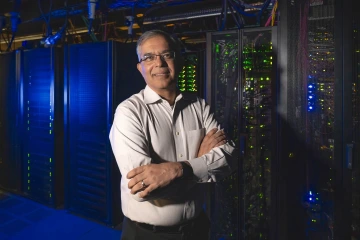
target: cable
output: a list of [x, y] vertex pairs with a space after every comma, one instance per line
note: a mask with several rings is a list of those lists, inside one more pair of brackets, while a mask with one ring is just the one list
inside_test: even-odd
[[50, 26], [51, 14], [53, 2], [53, 0], [50, 0], [49, 15], [47, 20], [46, 16], [43, 11], [41, 5], [41, 0], [38, 0], [38, 5], [41, 15], [43, 18], [47, 26], [46, 35], [47, 36], [51, 35], [52, 33]]
[[229, 4], [230, 11], [238, 28], [239, 29], [243, 28], [244, 25], [240, 15], [241, 14], [237, 13], [236, 17], [234, 11], [236, 11], [233, 3], [231, 0], [228, 0]]
[[266, 0], [261, 9], [257, 15], [257, 21], [260, 26], [261, 19], [261, 16], [263, 12], [269, 5], [271, 1], [272, 0]]
[[6, 50], [6, 52], [10, 51], [11, 47], [15, 37], [15, 32], [13, 32], [12, 35], [12, 37], [10, 41]]
[[227, 16], [227, 0], [223, 0], [222, 8], [221, 13], [219, 20], [220, 22], [221, 20], [221, 24], [218, 25], [220, 25], [219, 30], [220, 31], [224, 30]]
[[67, 25], [68, 19], [68, 8], [67, 6], [68, 0], [65, 0], [64, 4], [66, 9], [66, 12], [65, 21], [63, 25], [59, 31], [54, 35], [50, 34], [52, 35], [47, 36], [47, 37], [43, 42], [45, 47], [50, 47], [56, 44], [57, 41], [62, 38], [64, 32], [65, 34], [66, 32]]
[[278, 1], [276, 0], [276, 1], [273, 8], [272, 13], [271, 27], [272, 26], [274, 26], [276, 16], [276, 12], [278, 5]]

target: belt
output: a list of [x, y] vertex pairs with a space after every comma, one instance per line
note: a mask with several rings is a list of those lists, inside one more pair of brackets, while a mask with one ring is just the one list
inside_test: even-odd
[[190, 230], [194, 227], [194, 223], [195, 223], [198, 217], [195, 218], [182, 224], [177, 225], [173, 226], [157, 226], [149, 224], [137, 222], [133, 221], [129, 219], [129, 220], [133, 222], [138, 226], [149, 231], [155, 232], [170, 233], [179, 233], [186, 232]]

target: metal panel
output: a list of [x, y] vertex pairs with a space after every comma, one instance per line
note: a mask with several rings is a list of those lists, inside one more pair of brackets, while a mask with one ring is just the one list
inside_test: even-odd
[[66, 136], [66, 140], [68, 175], [66, 197], [66, 207], [73, 212], [110, 225], [117, 225], [122, 219], [120, 196], [120, 173], [113, 155], [108, 137], [115, 110], [119, 103], [142, 89], [145, 83], [136, 67], [137, 60], [135, 47], [135, 43], [124, 44], [113, 42], [103, 42], [101, 43], [69, 45], [68, 49], [67, 66], [66, 70], [68, 78], [65, 87], [67, 95], [65, 102], [67, 111], [65, 112]]
[[[352, 221], [351, 225], [352, 231], [352, 237], [356, 239], [360, 239], [360, 29], [359, 8], [352, 7], [353, 13], [352, 17], [354, 22], [353, 39], [354, 43], [353, 44], [352, 53], [354, 53], [352, 79], [352, 104], [351, 102], [352, 110], [352, 115], [351, 113], [352, 122], [351, 126], [352, 139], [351, 143], [347, 144], [349, 152], [347, 158], [347, 163], [351, 163], [352, 169], [351, 179], [352, 183], [352, 191], [351, 189], [352, 197], [351, 211], [352, 215], [351, 217]], [[355, 1], [353, 0], [353, 4]]]
[[20, 177], [21, 172], [18, 153], [17, 133], [18, 133], [16, 126], [17, 120], [18, 98], [18, 86], [16, 76], [16, 56], [14, 52], [0, 55], [0, 128], [0, 188], [10, 191], [20, 191]]
[[106, 147], [108, 142], [107, 129], [107, 90], [109, 83], [108, 76], [112, 74], [108, 72], [108, 64], [110, 64], [108, 57], [109, 52], [107, 43], [98, 43], [96, 44], [89, 44], [73, 45], [69, 46], [68, 59], [68, 91], [69, 91], [67, 108], [68, 112], [68, 131], [69, 165], [70, 177], [68, 185], [67, 206], [70, 210], [76, 213], [105, 222], [109, 222], [109, 210], [110, 200], [108, 196], [110, 178], [108, 171], [110, 164]]

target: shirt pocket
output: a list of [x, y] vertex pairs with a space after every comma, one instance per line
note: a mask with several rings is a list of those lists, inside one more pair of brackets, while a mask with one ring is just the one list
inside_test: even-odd
[[204, 128], [200, 128], [202, 129], [198, 129], [189, 131], [186, 132], [186, 138], [188, 149], [189, 159], [192, 159], [197, 157], [198, 151], [201, 143], [205, 135], [206, 129]]

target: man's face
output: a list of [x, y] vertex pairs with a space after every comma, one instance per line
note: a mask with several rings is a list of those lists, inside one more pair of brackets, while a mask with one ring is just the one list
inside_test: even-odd
[[[167, 57], [167, 60], [160, 56], [155, 56], [155, 59], [151, 61], [143, 61], [137, 64], [138, 69], [144, 78], [148, 86], [153, 90], [158, 93], [162, 92], [164, 90], [175, 90], [176, 88], [178, 73], [179, 65], [179, 56], [175, 56], [175, 58]], [[139, 49], [139, 58], [143, 59], [150, 56], [164, 54], [167, 56], [171, 56], [166, 54], [174, 51], [170, 47], [166, 39], [163, 36], [159, 35], [150, 38], [143, 42]]]

